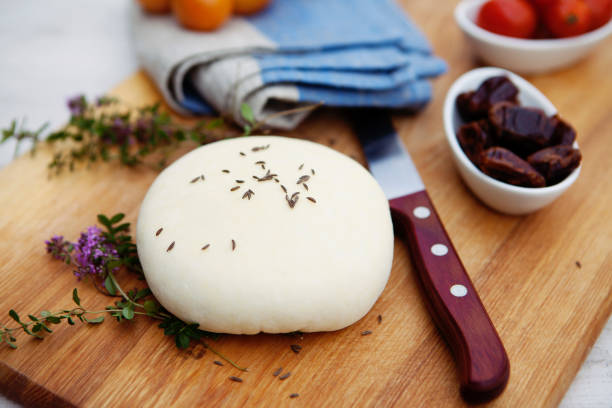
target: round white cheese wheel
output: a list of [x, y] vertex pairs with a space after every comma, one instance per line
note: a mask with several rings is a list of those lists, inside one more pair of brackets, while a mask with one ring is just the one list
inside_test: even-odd
[[202, 330], [239, 334], [328, 331], [341, 329], [357, 321], [369, 311], [386, 285], [392, 264], [394, 238], [388, 203], [381, 189], [371, 175], [359, 163], [325, 146], [308, 141], [272, 136], [250, 136], [219, 141], [199, 148], [185, 155], [162, 172], [151, 186], [141, 206], [137, 226], [137, 248], [147, 281], [154, 295], [166, 309], [185, 321], [199, 323]]

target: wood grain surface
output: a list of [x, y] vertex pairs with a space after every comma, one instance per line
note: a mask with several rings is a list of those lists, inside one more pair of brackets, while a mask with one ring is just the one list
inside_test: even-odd
[[[416, 163], [440, 216], [507, 349], [512, 369], [507, 389], [491, 406], [512, 407], [557, 405], [612, 311], [612, 143], [608, 142], [612, 131], [612, 82], [608, 80], [612, 59], [612, 39], [608, 39], [593, 55], [571, 68], [552, 74], [528, 77], [557, 107], [561, 115], [576, 127], [584, 161], [581, 176], [568, 192], [550, 206], [524, 218], [501, 215], [482, 205], [461, 182], [444, 140], [441, 118], [443, 96], [455, 77], [477, 65], [451, 17], [455, 2], [403, 1], [406, 9], [427, 35], [437, 53], [449, 63], [449, 72], [435, 82], [433, 102], [419, 115], [395, 115], [395, 125]], [[455, 363], [426, 311], [406, 247], [397, 239], [393, 268], [388, 286], [370, 313], [354, 325], [339, 332], [307, 334], [302, 338], [281, 335], [223, 336], [214, 346], [250, 370], [246, 373], [213, 364], [217, 357], [199, 345], [183, 353], [150, 321], [138, 319], [120, 326], [111, 320], [99, 326], [63, 326], [42, 342], [19, 335], [19, 350], [0, 349], [0, 391], [25, 405], [42, 406], [331, 406], [462, 406]], [[0, 294], [0, 322], [9, 323], [5, 313], [12, 307], [22, 314], [70, 306], [72, 288], [78, 286], [83, 304], [91, 308], [103, 307], [110, 301], [88, 285], [76, 282], [69, 268], [45, 255], [43, 241], [56, 232], [74, 240], [85, 226], [93, 224], [97, 213], [125, 212], [130, 222], [135, 222], [140, 201], [157, 173], [148, 169], [132, 170], [105, 165], [47, 180], [46, 166], [50, 153], [42, 151], [33, 159], [26, 155], [0, 171]], [[324, 109], [288, 135], [321, 142], [363, 161], [362, 153], [341, 112]], [[119, 85], [113, 93], [135, 106], [161, 98], [145, 75], [140, 72]], [[293, 374], [283, 382], [271, 374], [280, 366]], [[291, 343], [303, 346], [299, 355], [290, 351]], [[242, 376], [243, 384], [227, 380], [230, 375]]]

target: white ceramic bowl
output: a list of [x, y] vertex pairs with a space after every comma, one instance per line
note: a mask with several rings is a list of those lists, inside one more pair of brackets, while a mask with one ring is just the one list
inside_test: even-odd
[[[497, 180], [483, 173], [471, 162], [463, 151], [457, 140], [456, 133], [460, 126], [464, 123], [457, 111], [455, 102], [458, 95], [464, 92], [474, 90], [485, 80], [493, 76], [506, 75], [519, 89], [518, 99], [522, 106], [537, 107], [545, 111], [549, 116], [557, 113], [556, 108], [538, 89], [519, 76], [501, 68], [486, 67], [472, 70], [464, 74], [454, 82], [447, 93], [443, 110], [444, 127], [448, 143], [451, 149], [454, 161], [462, 177], [467, 185], [481, 201], [490, 207], [501, 212], [514, 215], [526, 214], [537, 210], [549, 204], [557, 198], [573, 184], [580, 172], [581, 166], [577, 168], [567, 177], [559, 183], [548, 187], [532, 188], [510, 185]], [[573, 147], [578, 148], [576, 141]]]
[[583, 57], [605, 38], [612, 33], [612, 20], [603, 26], [597, 29], [579, 36], [561, 39], [520, 39], [499, 35], [486, 30], [476, 25], [476, 18], [481, 6], [488, 0], [463, 0], [457, 6], [454, 13], [456, 21], [477, 54], [487, 63], [525, 74], [531, 74], [552, 71], [570, 65]]

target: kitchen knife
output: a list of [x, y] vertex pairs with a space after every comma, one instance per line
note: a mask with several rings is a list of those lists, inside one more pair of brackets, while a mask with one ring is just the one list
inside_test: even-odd
[[435, 322], [453, 351], [459, 368], [461, 383], [461, 392], [465, 399], [478, 402], [493, 399], [502, 392], [508, 381], [510, 368], [508, 357], [501, 341], [434, 208], [416, 168], [393, 127], [389, 114], [381, 110], [355, 111], [352, 117], [352, 123], [362, 145], [371, 172], [381, 186], [389, 201], [396, 234], [403, 237], [408, 243], [418, 275], [428, 302], [428, 308]]

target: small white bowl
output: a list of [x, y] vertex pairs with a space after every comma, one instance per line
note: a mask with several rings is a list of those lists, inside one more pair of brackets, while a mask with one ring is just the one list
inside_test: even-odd
[[463, 0], [456, 6], [454, 14], [456, 21], [477, 54], [487, 63], [525, 74], [541, 73], [556, 70], [572, 64], [582, 58], [606, 37], [612, 33], [612, 20], [600, 28], [578, 36], [560, 39], [522, 39], [509, 37], [496, 34], [479, 27], [475, 22], [480, 8], [487, 0]]
[[[456, 108], [456, 99], [459, 94], [468, 91], [474, 90], [485, 80], [493, 76], [506, 75], [519, 89], [518, 99], [522, 106], [541, 108], [548, 115], [555, 115], [557, 111], [553, 104], [536, 88], [524, 79], [513, 73], [500, 68], [484, 67], [469, 71], [457, 79], [452, 85], [447, 93], [444, 104], [443, 113], [444, 128], [454, 161], [463, 179], [468, 186], [480, 200], [490, 207], [500, 212], [515, 215], [531, 213], [549, 204], [557, 198], [571, 186], [577, 178], [581, 169], [581, 165], [577, 168], [560, 183], [547, 187], [531, 188], [511, 185], [497, 180], [485, 174], [472, 163], [463, 151], [457, 139], [456, 132], [464, 122], [460, 117]], [[578, 149], [578, 144], [574, 141], [574, 147]]]

